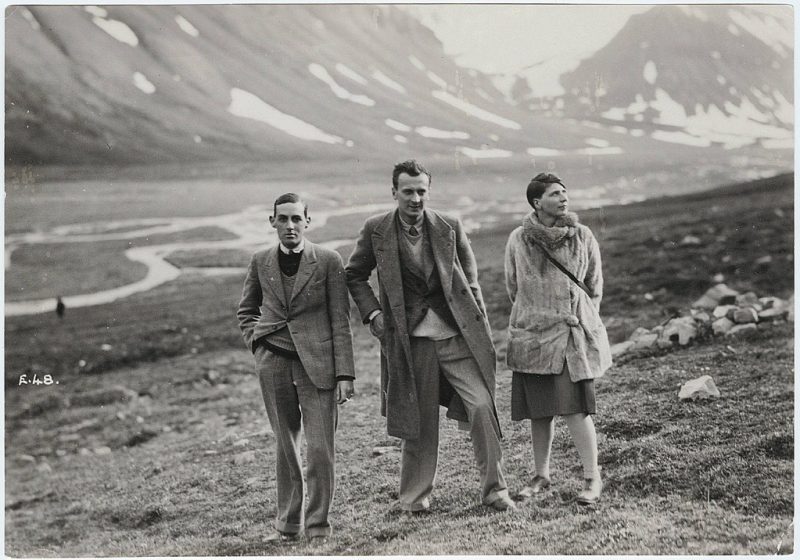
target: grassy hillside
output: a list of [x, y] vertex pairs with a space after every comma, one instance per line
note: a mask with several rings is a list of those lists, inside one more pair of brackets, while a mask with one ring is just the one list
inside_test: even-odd
[[[478, 505], [478, 480], [470, 444], [452, 423], [443, 420], [440, 469], [431, 514], [408, 520], [388, 511], [398, 489], [399, 453], [372, 456], [374, 446], [396, 446], [379, 415], [377, 345], [354, 317], [358, 396], [341, 409], [337, 446], [337, 494], [333, 515], [338, 537], [315, 551], [303, 543], [278, 547], [260, 544], [274, 510], [273, 442], [248, 353], [243, 349], [233, 319], [241, 278], [185, 278], [112, 305], [69, 310], [64, 322], [49, 316], [6, 318], [6, 553], [13, 556], [492, 554], [769, 554], [792, 551], [793, 487], [793, 324], [764, 325], [751, 337], [708, 341], [681, 350], [621, 359], [597, 385], [600, 459], [606, 486], [603, 502], [593, 508], [580, 508], [572, 500], [580, 484], [580, 464], [563, 422], [557, 424], [552, 464], [554, 483], [550, 491], [510, 513], [493, 513]], [[792, 290], [793, 197], [791, 176], [704, 194], [586, 212], [582, 216], [600, 238], [607, 283], [603, 314], [617, 338], [638, 325], [653, 326], [673, 307], [684, 308], [703, 293], [718, 272], [736, 289], [753, 289], [760, 295], [788, 295]], [[503, 228], [472, 234], [496, 338], [501, 348], [508, 307], [502, 280], [502, 248], [512, 223]], [[533, 470], [528, 424], [509, 421], [510, 374], [502, 365], [498, 374], [498, 407], [504, 432], [507, 478], [513, 493], [529, 482]], [[682, 403], [676, 398], [681, 383], [704, 374], [713, 376], [723, 396], [712, 402]], [[53, 374], [59, 385], [14, 387], [21, 373]], [[701, 245], [679, 245], [689, 233], [701, 238]], [[768, 253], [773, 260], [762, 268], [752, 263]]]

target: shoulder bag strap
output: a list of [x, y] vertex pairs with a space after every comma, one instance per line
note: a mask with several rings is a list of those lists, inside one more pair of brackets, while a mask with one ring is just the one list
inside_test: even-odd
[[595, 297], [585, 284], [585, 283], [577, 278], [557, 260], [551, 255], [550, 255], [549, 251], [540, 245], [540, 247], [547, 259], [561, 271], [566, 275], [576, 284], [591, 298]]

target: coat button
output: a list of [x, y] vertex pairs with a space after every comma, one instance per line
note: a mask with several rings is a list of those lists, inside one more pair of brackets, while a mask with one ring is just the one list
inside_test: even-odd
[[579, 324], [579, 320], [575, 315], [571, 315], [565, 319], [565, 322], [571, 327], [577, 327]]

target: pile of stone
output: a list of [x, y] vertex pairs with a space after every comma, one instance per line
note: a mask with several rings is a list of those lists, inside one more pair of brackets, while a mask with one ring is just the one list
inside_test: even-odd
[[685, 346], [697, 338], [699, 333], [710, 331], [716, 336], [733, 336], [743, 333], [757, 330], [759, 323], [787, 320], [794, 321], [794, 297], [786, 301], [776, 297], [759, 297], [753, 292], [740, 293], [728, 287], [723, 283], [719, 283], [708, 290], [703, 296], [693, 303], [692, 309], [683, 316], [673, 318], [663, 324], [650, 329], [640, 327], [635, 330], [628, 340], [612, 346], [612, 356], [617, 357], [630, 352], [653, 348], [668, 348], [676, 345]]

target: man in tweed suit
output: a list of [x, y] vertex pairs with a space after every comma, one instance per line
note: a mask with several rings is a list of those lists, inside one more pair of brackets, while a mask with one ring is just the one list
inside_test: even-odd
[[[407, 513], [428, 510], [436, 472], [438, 453], [439, 405], [448, 407], [448, 417], [469, 423], [474, 451], [481, 478], [481, 501], [496, 510], [513, 508], [502, 471], [501, 434], [494, 403], [496, 358], [477, 275], [477, 268], [471, 247], [459, 220], [424, 207], [430, 196], [430, 173], [415, 160], [396, 164], [393, 173], [392, 194], [398, 205], [395, 210], [369, 218], [365, 223], [346, 268], [348, 287], [364, 322], [381, 342], [382, 358], [382, 412], [386, 416], [388, 435], [403, 438], [398, 506]], [[375, 294], [368, 281], [375, 267], [378, 273], [379, 295]]]
[[[256, 252], [250, 262], [237, 315], [245, 343], [254, 354], [256, 368], [266, 409], [277, 442], [277, 513], [274, 531], [265, 537], [266, 541], [295, 540], [304, 528], [307, 537], [313, 542], [323, 542], [332, 532], [328, 516], [334, 492], [334, 437], [337, 420], [337, 403], [342, 404], [353, 396], [354, 367], [351, 331], [349, 325], [349, 302], [342, 261], [338, 253], [321, 247], [303, 239], [309, 220], [305, 203], [293, 192], [276, 198], [270, 223], [277, 231], [279, 242], [277, 246]], [[308, 506], [303, 510], [305, 496], [299, 445], [301, 421], [307, 442]]]

